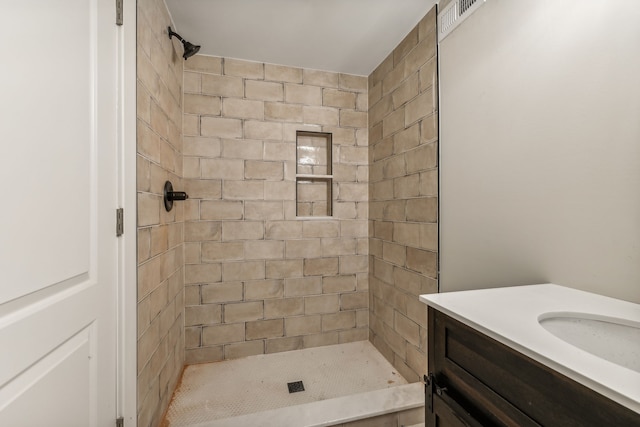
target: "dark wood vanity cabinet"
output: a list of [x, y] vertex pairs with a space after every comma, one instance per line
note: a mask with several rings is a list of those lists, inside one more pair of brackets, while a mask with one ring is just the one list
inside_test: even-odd
[[425, 377], [426, 397], [425, 412], [426, 426], [448, 427], [469, 426], [549, 426], [640, 427], [640, 414], [617, 403], [446, 315], [429, 306], [428, 313], [429, 331], [428, 351], [429, 375]]

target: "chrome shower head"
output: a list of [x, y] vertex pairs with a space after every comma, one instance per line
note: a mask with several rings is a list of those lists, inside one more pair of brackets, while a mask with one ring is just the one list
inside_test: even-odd
[[193, 44], [183, 39], [179, 34], [174, 32], [169, 25], [168, 30], [169, 39], [175, 36], [182, 42], [183, 46], [183, 57], [186, 61], [190, 57], [194, 55], [199, 51], [201, 46]]

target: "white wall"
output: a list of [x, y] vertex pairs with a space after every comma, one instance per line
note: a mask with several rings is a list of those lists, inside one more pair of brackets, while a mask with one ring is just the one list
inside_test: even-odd
[[440, 169], [441, 173], [440, 291], [551, 282], [640, 303], [640, 2], [633, 0], [591, 0], [583, 2], [563, 0], [490, 0], [440, 43], [441, 123]]

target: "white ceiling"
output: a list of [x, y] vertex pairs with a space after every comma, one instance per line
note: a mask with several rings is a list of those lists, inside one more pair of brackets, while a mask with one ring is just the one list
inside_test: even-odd
[[433, 6], [438, 0], [166, 0], [177, 31], [189, 42], [201, 45], [201, 54], [218, 56], [360, 75], [369, 75], [386, 57]]

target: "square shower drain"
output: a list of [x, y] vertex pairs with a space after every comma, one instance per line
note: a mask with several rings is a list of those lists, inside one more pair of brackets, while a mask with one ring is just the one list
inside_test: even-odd
[[294, 393], [298, 392], [305, 391], [304, 386], [302, 381], [297, 381], [293, 382], [287, 383], [289, 393]]

